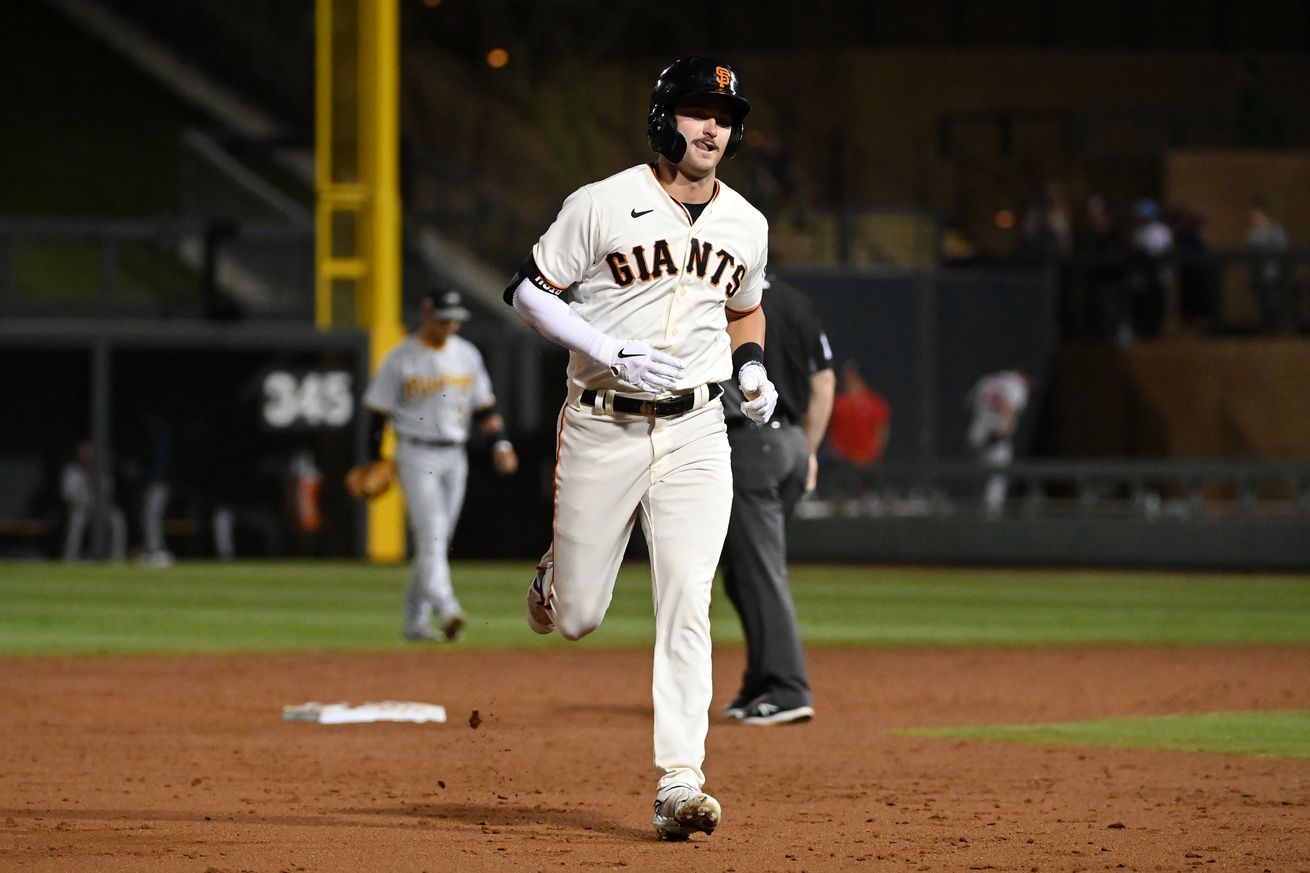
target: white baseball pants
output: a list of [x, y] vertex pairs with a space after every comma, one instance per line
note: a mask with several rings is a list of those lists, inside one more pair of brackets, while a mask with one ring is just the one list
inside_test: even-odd
[[703, 763], [712, 691], [711, 637], [709, 611], [713, 579], [725, 537], [732, 498], [730, 455], [721, 403], [714, 401], [677, 418], [598, 414], [573, 399], [560, 415], [555, 483], [556, 491], [552, 548], [544, 560], [553, 560], [553, 617], [560, 635], [575, 640], [598, 628], [610, 603], [615, 582], [635, 520], [640, 518], [650, 552], [656, 635], [653, 664], [654, 764], [661, 775], [660, 786], [683, 784], [699, 788], [704, 784]]

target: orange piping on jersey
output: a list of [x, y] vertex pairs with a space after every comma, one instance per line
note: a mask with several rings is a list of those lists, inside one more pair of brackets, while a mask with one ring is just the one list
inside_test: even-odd
[[[689, 224], [694, 224], [690, 213], [684, 204], [665, 191], [666, 195], [673, 202], [682, 210]], [[716, 179], [714, 182], [714, 189], [711, 197], [707, 204], [714, 202], [718, 195], [720, 190], [720, 182]], [[657, 182], [659, 182], [659, 177], [656, 164], [652, 163], [647, 165]]]
[[[557, 449], [555, 463], [552, 475], [553, 496], [551, 550], [553, 561], [555, 556], [555, 526], [558, 514], [558, 496], [559, 492], [558, 475], [562, 450], [562, 435], [568, 410], [569, 402], [566, 400], [561, 410], [560, 420], [557, 432]], [[556, 574], [552, 573], [551, 581], [548, 590], [543, 594], [548, 602], [554, 587]]]
[[745, 316], [750, 314], [760, 308], [762, 304], [757, 304], [757, 305], [747, 310], [738, 310], [725, 306], [726, 310], [738, 316]]

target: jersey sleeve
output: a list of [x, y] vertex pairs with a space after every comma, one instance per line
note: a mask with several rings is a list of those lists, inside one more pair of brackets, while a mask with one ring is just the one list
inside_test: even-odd
[[496, 400], [490, 377], [481, 354], [477, 349], [473, 349], [472, 353], [474, 361], [474, 378], [470, 398], [471, 407], [475, 410], [487, 409], [495, 405]]
[[595, 201], [586, 187], [576, 190], [566, 199], [555, 220], [535, 245], [532, 252], [532, 259], [535, 263], [537, 275], [526, 277], [543, 290], [558, 296], [583, 278], [595, 261], [595, 252], [599, 249], [598, 234], [599, 223]]
[[385, 357], [381, 366], [363, 396], [363, 404], [367, 409], [391, 415], [400, 401], [400, 369], [396, 356], [393, 352]]
[[[755, 264], [751, 265], [742, 281], [741, 286], [727, 302], [727, 309], [739, 313], [748, 313], [761, 305], [764, 291], [764, 281], [767, 265], [767, 244], [762, 244]], [[764, 224], [760, 239], [767, 240], [767, 223]]]
[[816, 329], [810, 351], [811, 374], [833, 369], [833, 355], [827, 335], [820, 325], [816, 325]]

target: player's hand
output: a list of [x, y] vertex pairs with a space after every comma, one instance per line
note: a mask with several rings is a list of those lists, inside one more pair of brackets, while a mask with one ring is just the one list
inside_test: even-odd
[[760, 424], [766, 423], [771, 417], [777, 404], [778, 394], [776, 388], [768, 378], [766, 368], [759, 361], [751, 361], [741, 367], [737, 377], [739, 386], [746, 399], [741, 405], [742, 412], [751, 420]]
[[498, 473], [506, 476], [514, 474], [518, 468], [518, 459], [514, 448], [507, 441], [496, 445], [493, 449], [493, 465]]
[[633, 386], [639, 390], [657, 394], [674, 386], [683, 374], [683, 362], [665, 352], [672, 344], [666, 340], [651, 343], [641, 340], [624, 340], [618, 344], [610, 364], [611, 373], [617, 378]]
[[809, 454], [806, 480], [805, 485], [804, 492], [808, 494], [814, 492], [817, 487], [818, 461], [815, 452], [811, 451]]

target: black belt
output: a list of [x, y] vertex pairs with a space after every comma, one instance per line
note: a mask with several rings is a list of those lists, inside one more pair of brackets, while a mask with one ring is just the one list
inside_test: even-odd
[[409, 436], [400, 436], [399, 439], [409, 443], [421, 446], [434, 448], [439, 447], [452, 447], [462, 445], [462, 442], [450, 439], [422, 439]]
[[[658, 400], [649, 400], [616, 394], [613, 399], [612, 408], [614, 412], [649, 416], [658, 418], [675, 417], [691, 411], [695, 405], [695, 391], [670, 398]], [[598, 392], [592, 389], [582, 391], [580, 400], [583, 405], [594, 405]], [[709, 383], [707, 401], [717, 398], [724, 391], [719, 383]]]

